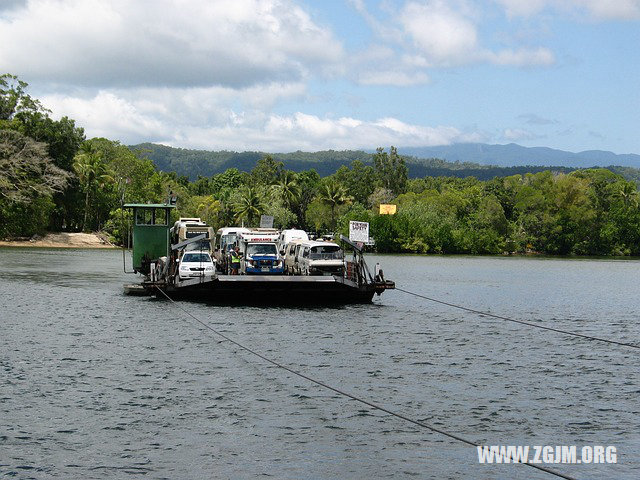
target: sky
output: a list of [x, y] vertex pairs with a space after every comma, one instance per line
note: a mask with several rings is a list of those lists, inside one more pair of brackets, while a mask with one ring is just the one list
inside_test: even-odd
[[87, 138], [104, 137], [130, 145], [148, 141], [189, 149], [278, 152], [361, 149], [431, 146], [468, 142], [551, 147], [570, 151], [599, 150], [640, 154], [640, 0], [49, 0], [0, 0], [0, 73], [12, 73], [29, 84], [28, 93], [42, 101], [55, 118], [67, 115], [86, 131]]

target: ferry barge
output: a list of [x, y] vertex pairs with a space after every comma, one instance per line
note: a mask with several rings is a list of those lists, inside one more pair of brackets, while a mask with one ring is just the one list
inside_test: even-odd
[[206, 236], [211, 234], [207, 231], [172, 245], [169, 225], [170, 211], [176, 206], [172, 204], [127, 204], [123, 207], [133, 210], [132, 242], [133, 272], [143, 275], [142, 282], [125, 285], [125, 293], [135, 295], [151, 295], [162, 296], [159, 290], [174, 298], [186, 298], [224, 304], [258, 304], [263, 305], [286, 304], [311, 304], [316, 305], [331, 304], [370, 303], [375, 295], [380, 295], [386, 290], [395, 288], [394, 282], [385, 279], [382, 271], [377, 264], [372, 275], [365, 261], [363, 253], [363, 245], [341, 236], [340, 240], [352, 251], [352, 258], [344, 261], [344, 267], [341, 272], [330, 275], [287, 275], [281, 274], [259, 275], [231, 275], [215, 271], [209, 275], [203, 274], [193, 278], [185, 278], [180, 275], [180, 259], [185, 251], [212, 239]]

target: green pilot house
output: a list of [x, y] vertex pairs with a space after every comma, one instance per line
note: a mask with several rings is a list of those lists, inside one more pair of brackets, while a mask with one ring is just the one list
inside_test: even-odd
[[171, 209], [175, 208], [175, 204], [126, 204], [122, 207], [133, 210], [133, 268], [135, 272], [148, 275], [150, 271], [150, 265], [151, 261], [165, 256], [169, 256], [170, 244], [169, 232], [170, 214]]

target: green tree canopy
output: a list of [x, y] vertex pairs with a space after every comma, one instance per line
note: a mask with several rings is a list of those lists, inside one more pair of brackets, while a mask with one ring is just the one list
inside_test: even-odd
[[278, 182], [282, 175], [284, 167], [283, 163], [275, 161], [271, 155], [266, 155], [259, 160], [251, 171], [252, 182], [255, 184], [267, 186], [272, 185]]
[[38, 197], [50, 197], [53, 193], [62, 191], [66, 186], [71, 176], [69, 173], [55, 166], [47, 151], [47, 145], [36, 141], [16, 131], [6, 130], [0, 130], [0, 196], [6, 201], [18, 203], [27, 203]]
[[377, 148], [376, 154], [373, 156], [375, 173], [379, 181], [383, 187], [391, 191], [396, 195], [403, 194], [406, 190], [408, 175], [408, 170], [403, 157], [399, 156], [396, 148], [391, 146], [389, 154], [381, 147]]
[[260, 217], [264, 212], [265, 208], [264, 202], [265, 192], [255, 187], [249, 186], [245, 186], [238, 191], [233, 204], [236, 220], [246, 222], [247, 226], [258, 226]]
[[83, 144], [80, 151], [74, 159], [73, 167], [80, 183], [81, 187], [85, 194], [84, 215], [82, 226], [83, 229], [89, 228], [88, 219], [90, 215], [91, 202], [98, 192], [98, 188], [102, 187], [114, 181], [112, 175], [100, 151], [90, 140]]

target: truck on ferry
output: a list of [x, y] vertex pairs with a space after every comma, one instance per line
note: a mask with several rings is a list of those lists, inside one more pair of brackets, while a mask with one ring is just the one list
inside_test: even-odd
[[205, 234], [205, 238], [193, 243], [189, 244], [186, 249], [202, 251], [212, 254], [215, 240], [213, 229], [199, 218], [193, 218], [181, 217], [169, 231], [171, 243], [175, 245], [186, 240]]
[[239, 233], [238, 238], [240, 248], [241, 258], [240, 274], [249, 275], [253, 275], [258, 274], [262, 275], [275, 274], [282, 275], [284, 271], [284, 262], [278, 250], [277, 244], [279, 236], [279, 231], [272, 229], [254, 229], [248, 232], [243, 232]]

